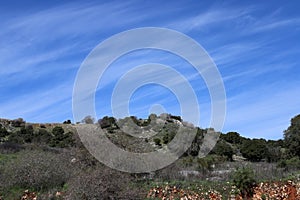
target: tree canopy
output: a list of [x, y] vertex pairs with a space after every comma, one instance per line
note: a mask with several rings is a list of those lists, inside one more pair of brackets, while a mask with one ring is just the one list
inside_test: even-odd
[[298, 115], [291, 119], [291, 123], [287, 130], [284, 131], [284, 142], [287, 149], [290, 157], [296, 156], [300, 157], [300, 115]]

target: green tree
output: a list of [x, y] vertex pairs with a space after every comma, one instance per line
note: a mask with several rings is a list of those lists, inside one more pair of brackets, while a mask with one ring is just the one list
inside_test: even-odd
[[185, 155], [198, 156], [200, 149], [201, 145], [203, 141], [204, 134], [206, 133], [206, 130], [202, 129], [197, 127], [197, 132], [195, 137], [190, 147], [187, 151]]
[[[0, 138], [3, 138], [7, 136], [9, 134], [5, 127], [2, 126], [2, 124], [0, 124]], [[0, 140], [1, 142], [1, 139]]]
[[268, 150], [267, 149], [266, 141], [263, 139], [254, 139], [250, 140], [251, 139], [244, 141], [242, 146], [241, 149], [240, 149], [243, 156], [244, 157], [250, 161], [258, 162], [259, 161], [267, 157]]
[[232, 148], [229, 144], [222, 140], [219, 140], [212, 151], [211, 152], [212, 154], [216, 154], [218, 155], [227, 157], [227, 159], [231, 161], [233, 160], [232, 157], [234, 153], [233, 149]]
[[117, 120], [113, 117], [110, 117], [107, 116], [103, 117], [104, 118], [98, 120], [98, 124], [102, 127], [100, 128], [106, 128], [113, 127], [117, 128], [116, 121]]
[[35, 132], [35, 135], [33, 139], [33, 142], [39, 144], [49, 144], [52, 138], [52, 137], [51, 133], [44, 129], [39, 129], [39, 130]]
[[69, 119], [65, 121], [64, 120], [63, 124], [71, 124], [72, 123], [70, 119]]
[[12, 120], [11, 124], [13, 125], [11, 126], [18, 127], [25, 127], [26, 122], [22, 119], [24, 118], [17, 118], [19, 119]]
[[225, 134], [221, 134], [220, 137], [221, 138], [230, 143], [235, 144], [241, 144], [243, 140], [243, 136], [242, 138], [239, 133], [235, 132], [229, 132]]
[[300, 157], [300, 115], [298, 115], [291, 119], [291, 123], [287, 130], [284, 131], [284, 142], [286, 147], [288, 151], [289, 157], [293, 157], [296, 156]]
[[74, 144], [73, 136], [72, 132], [69, 132], [65, 133], [63, 128], [59, 126], [57, 126], [53, 128], [52, 132], [53, 136], [50, 142], [50, 146], [54, 147], [58, 147], [62, 148], [70, 146], [73, 146]]

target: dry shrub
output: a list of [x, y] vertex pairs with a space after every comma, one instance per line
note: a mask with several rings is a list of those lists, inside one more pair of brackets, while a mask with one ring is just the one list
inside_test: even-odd
[[66, 199], [75, 200], [96, 200], [101, 199], [105, 200], [112, 199], [143, 199], [144, 195], [138, 189], [133, 187], [133, 181], [132, 177], [128, 174], [119, 172], [103, 166], [98, 165], [98, 166], [89, 168], [84, 171], [82, 171], [78, 174], [70, 179], [68, 183], [68, 194]]
[[10, 190], [10, 188], [31, 188], [37, 191], [44, 190], [56, 187], [60, 187], [68, 180], [72, 173], [72, 168], [69, 156], [64, 153], [58, 153], [49, 152], [38, 150], [25, 150], [18, 153], [18, 157], [0, 166], [0, 189], [5, 191], [6, 190]]

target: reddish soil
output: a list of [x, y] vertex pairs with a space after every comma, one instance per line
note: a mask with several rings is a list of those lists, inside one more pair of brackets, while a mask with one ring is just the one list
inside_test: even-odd
[[[254, 188], [254, 193], [253, 197], [247, 199], [258, 200], [264, 200], [262, 199], [269, 200], [300, 200], [300, 183], [295, 183], [291, 181], [285, 182], [265, 182], [258, 184], [258, 186]], [[176, 189], [176, 187], [167, 186], [163, 187], [158, 187], [151, 189], [148, 193], [147, 198], [153, 198], [165, 200], [172, 200], [176, 199], [185, 200], [207, 200], [205, 199], [214, 200], [222, 200], [222, 196], [217, 190], [211, 190], [207, 192], [203, 193], [197, 193], [193, 191], [181, 189]], [[237, 195], [231, 194], [229, 200], [242, 200], [241, 195]]]

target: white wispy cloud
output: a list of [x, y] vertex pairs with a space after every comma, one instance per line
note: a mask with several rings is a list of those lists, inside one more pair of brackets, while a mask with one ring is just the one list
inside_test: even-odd
[[[261, 135], [261, 137], [272, 138], [282, 138], [282, 131], [288, 127], [290, 118], [297, 114], [297, 112], [300, 108], [299, 102], [297, 98], [300, 94], [300, 92], [297, 85], [289, 84], [285, 86], [281, 84], [275, 83], [268, 85], [262, 85], [256, 89], [246, 90], [242, 93], [228, 99], [228, 108], [226, 126], [225, 128], [227, 131], [235, 129], [245, 136], [254, 137]], [[277, 130], [273, 127], [279, 128]]]

